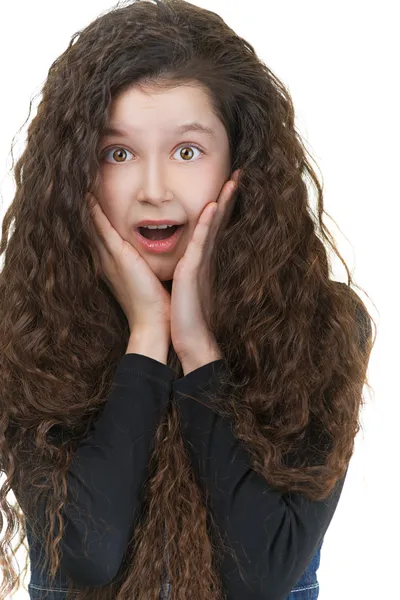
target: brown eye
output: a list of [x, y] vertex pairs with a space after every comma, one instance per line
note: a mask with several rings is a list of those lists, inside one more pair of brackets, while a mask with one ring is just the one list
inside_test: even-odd
[[[183, 158], [192, 158], [193, 154], [193, 149], [192, 151], [191, 147], [186, 146], [181, 148], [180, 156]], [[191, 156], [188, 156], [189, 155]]]
[[200, 152], [200, 154], [204, 154], [204, 150], [203, 152], [198, 146], [192, 144], [188, 145], [180, 146], [177, 150], [181, 151], [180, 152], [180, 156], [184, 159], [183, 162], [193, 162], [192, 157], [193, 159], [193, 152], [192, 148], [194, 148]]
[[121, 163], [126, 162], [125, 158], [126, 158], [127, 153], [130, 154], [125, 148], [119, 147], [115, 147], [111, 148], [107, 149], [109, 150], [104, 151], [103, 156], [106, 157], [112, 152], [111, 156], [113, 160], [110, 162]]
[[126, 152], [123, 148], [119, 148], [115, 150], [114, 151], [112, 154], [113, 158], [118, 162], [123, 162], [124, 156], [125, 154], [126, 156]]

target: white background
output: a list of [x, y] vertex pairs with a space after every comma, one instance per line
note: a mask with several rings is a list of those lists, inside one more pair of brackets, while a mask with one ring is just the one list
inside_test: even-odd
[[[307, 146], [319, 166], [323, 176], [325, 208], [340, 227], [340, 232], [327, 216], [324, 222], [332, 232], [356, 282], [368, 292], [377, 308], [360, 292], [378, 324], [378, 336], [370, 361], [368, 374], [374, 395], [364, 390], [367, 404], [362, 413], [363, 427], [356, 440], [356, 448], [338, 507], [325, 537], [318, 574], [321, 600], [338, 600], [400, 598], [398, 583], [399, 540], [400, 535], [399, 498], [395, 496], [399, 471], [398, 458], [399, 393], [398, 389], [399, 335], [398, 299], [400, 202], [399, 187], [400, 161], [398, 20], [394, 17], [398, 2], [338, 1], [333, 2], [246, 0], [197, 0], [192, 3], [218, 12], [234, 30], [252, 44], [260, 57], [288, 87], [294, 101], [297, 128], [307, 141]], [[36, 112], [40, 91], [52, 61], [66, 49], [72, 35], [114, 4], [105, 0], [69, 0], [68, 4], [45, 0], [0, 3], [0, 57], [1, 64], [0, 127], [0, 221], [14, 195], [10, 148], [15, 135], [14, 158], [18, 158], [25, 144], [27, 126]], [[339, 260], [335, 260], [333, 278], [344, 281], [347, 275]], [[22, 589], [15, 599], [28, 598], [28, 593]], [[31, 116], [25, 126], [31, 99], [33, 103]], [[25, 555], [20, 554], [19, 563], [22, 568]]]

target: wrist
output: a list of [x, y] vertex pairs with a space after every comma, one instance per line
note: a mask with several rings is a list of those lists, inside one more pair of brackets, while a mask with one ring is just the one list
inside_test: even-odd
[[167, 360], [170, 343], [170, 339], [159, 331], [148, 329], [140, 330], [136, 329], [131, 332], [127, 347], [125, 354], [134, 353], [147, 356], [164, 364], [167, 364]]
[[223, 359], [223, 355], [218, 346], [214, 345], [212, 346], [208, 345], [203, 348], [197, 345], [196, 351], [193, 351], [193, 353], [186, 353], [185, 357], [179, 357], [181, 363], [184, 376], [193, 371], [205, 365], [218, 360]]

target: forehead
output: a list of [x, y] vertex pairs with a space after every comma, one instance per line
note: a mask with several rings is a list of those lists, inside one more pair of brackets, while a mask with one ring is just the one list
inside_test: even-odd
[[167, 135], [181, 134], [190, 131], [206, 136], [211, 139], [217, 137], [224, 129], [223, 125], [214, 113], [209, 97], [202, 88], [192, 85], [185, 85], [161, 90], [137, 85], [132, 86], [120, 94], [113, 100], [108, 113], [108, 120], [102, 131], [102, 135], [139, 135], [147, 133], [153, 129]]

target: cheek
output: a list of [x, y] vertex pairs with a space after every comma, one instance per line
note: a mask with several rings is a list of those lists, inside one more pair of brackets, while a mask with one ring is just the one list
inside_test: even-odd
[[182, 232], [182, 239], [186, 245], [188, 244], [193, 234], [194, 228], [193, 223], [190, 221], [185, 224], [184, 229]]
[[105, 215], [112, 227], [116, 230], [119, 235], [125, 239], [131, 234], [130, 227], [130, 218], [124, 207], [116, 204], [108, 199], [102, 198], [99, 203]]
[[124, 202], [127, 197], [129, 198], [129, 191], [132, 187], [127, 177], [117, 173], [118, 168], [115, 169], [103, 170], [100, 177], [99, 188], [99, 192], [104, 201], [108, 203], [112, 206], [116, 204], [116, 202]]
[[202, 193], [202, 197], [196, 201], [194, 200], [191, 205], [186, 211], [190, 224], [194, 227], [199, 220], [204, 210], [208, 204], [212, 201], [216, 200], [219, 194], [213, 193], [203, 194]]

